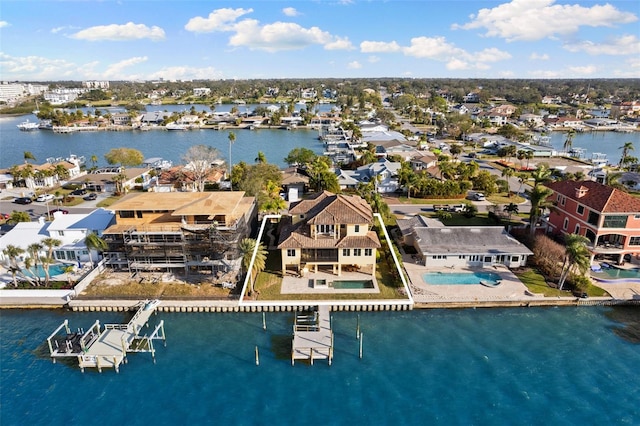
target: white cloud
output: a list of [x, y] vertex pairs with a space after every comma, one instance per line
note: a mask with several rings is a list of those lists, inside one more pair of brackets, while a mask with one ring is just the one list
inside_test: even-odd
[[167, 67], [160, 70], [149, 75], [147, 78], [153, 80], [161, 78], [172, 80], [186, 80], [209, 79], [219, 79], [223, 77], [221, 72], [212, 67], [199, 68], [182, 66], [176, 66], [172, 67]]
[[470, 22], [462, 25], [456, 24], [452, 25], [452, 29], [486, 29], [485, 36], [492, 37], [500, 37], [509, 41], [522, 40], [532, 41], [554, 36], [576, 33], [581, 26], [600, 27], [611, 27], [617, 24], [623, 24], [637, 21], [637, 16], [632, 13], [621, 11], [609, 4], [586, 7], [576, 4], [554, 4], [556, 0], [513, 0], [509, 3], [505, 3], [490, 9], [482, 9], [475, 15], [470, 15]]
[[348, 63], [347, 66], [348, 69], [358, 69], [362, 68], [362, 66], [358, 61], [355, 61]]
[[530, 60], [543, 60], [545, 61], [550, 59], [549, 55], [547, 54], [538, 54], [537, 52], [533, 52], [529, 57]]
[[503, 70], [505, 71], [501, 71], [497, 74], [502, 78], [513, 78], [515, 74], [514, 73], [513, 71]]
[[270, 52], [274, 52], [284, 50], [293, 50], [302, 49], [311, 45], [323, 45], [327, 50], [346, 49], [351, 48], [351, 44], [348, 40], [333, 36], [329, 33], [317, 27], [305, 28], [295, 23], [277, 22], [261, 26], [257, 20], [246, 19], [236, 24], [234, 28], [236, 32], [230, 39], [230, 45], [236, 47], [243, 46], [253, 49], [264, 50]]
[[573, 43], [567, 43], [562, 46], [570, 52], [584, 52], [593, 55], [640, 55], [640, 39], [635, 35], [626, 35], [618, 38], [612, 39], [602, 43], [596, 43], [589, 41], [585, 41]]
[[467, 62], [457, 59], [452, 59], [446, 64], [446, 68], [450, 70], [465, 70], [470, 68], [469, 64]]
[[109, 65], [107, 69], [103, 74], [104, 78], [115, 79], [119, 79], [124, 78], [123, 70], [130, 67], [147, 61], [149, 59], [145, 56], [143, 57], [134, 57]]
[[411, 46], [402, 48], [405, 55], [420, 58], [427, 58], [441, 60], [445, 60], [459, 55], [463, 55], [466, 53], [461, 49], [457, 48], [452, 44], [448, 43], [444, 37], [417, 37], [411, 39]]
[[215, 10], [209, 14], [207, 18], [199, 17], [191, 18], [185, 26], [185, 29], [192, 32], [201, 33], [205, 33], [217, 31], [228, 31], [233, 30], [233, 26], [238, 18], [246, 14], [252, 13], [254, 9], [246, 9], [240, 8], [236, 9], [226, 8]]
[[90, 41], [110, 40], [111, 41], [121, 41], [141, 39], [149, 39], [155, 41], [163, 40], [165, 37], [165, 33], [163, 29], [156, 26], [148, 27], [143, 24], [135, 24], [131, 21], [123, 25], [114, 24], [101, 26], [96, 26], [84, 29], [70, 36], [71, 38]]
[[354, 48], [352, 44], [348, 38], [342, 38], [336, 36], [333, 41], [325, 44], [324, 47], [325, 50], [353, 50]]
[[373, 55], [372, 55], [368, 57], [368, 62], [371, 63], [376, 63], [380, 61], [380, 57]]
[[299, 13], [295, 8], [291, 7], [287, 7], [282, 10], [283, 14], [290, 17], [294, 17], [299, 15]]
[[76, 30], [80, 29], [80, 27], [74, 26], [59, 26], [61, 27], [56, 27], [51, 29], [50, 31], [52, 34], [56, 34], [65, 30]]
[[558, 71], [544, 70], [533, 70], [528, 73], [533, 77], [536, 78], [552, 79], [559, 78], [563, 76], [563, 73]]
[[577, 75], [593, 75], [597, 70], [596, 66], [590, 65], [588, 66], [576, 66], [568, 67], [569, 72], [570, 70], [570, 75], [574, 76]]
[[4, 21], [0, 21], [0, 28], [3, 28], [9, 26], [11, 25], [6, 21], [2, 20]]
[[507, 52], [503, 51], [496, 48], [487, 48], [481, 51], [469, 54], [475, 61], [483, 63], [492, 62], [498, 62], [504, 60], [510, 59], [512, 55]]
[[360, 49], [362, 53], [386, 53], [397, 52], [402, 50], [401, 46], [395, 41], [389, 42], [364, 41], [360, 43]]
[[61, 59], [52, 59], [35, 56], [14, 57], [0, 52], [0, 70], [2, 68], [3, 78], [9, 80], [56, 80], [66, 76], [77, 75], [78, 65]]

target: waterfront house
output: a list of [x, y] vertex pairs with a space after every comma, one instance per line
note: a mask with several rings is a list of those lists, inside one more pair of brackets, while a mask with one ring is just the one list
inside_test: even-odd
[[501, 226], [477, 227], [458, 226], [452, 227], [429, 227], [416, 223], [410, 235], [407, 231], [403, 232], [405, 240], [412, 242], [423, 264], [428, 267], [440, 268], [445, 267], [451, 268], [476, 267], [488, 267], [496, 265], [504, 265], [511, 268], [525, 266], [529, 255], [533, 254], [528, 248], [515, 239]]
[[548, 199], [556, 205], [551, 211], [547, 221], [547, 231], [554, 234], [569, 234], [573, 233], [585, 236], [590, 242], [589, 248], [594, 256], [611, 259], [619, 263], [623, 262], [626, 256], [630, 257], [640, 255], [640, 200], [622, 191], [594, 181], [574, 181], [569, 180], [550, 183], [545, 185], [554, 192]]
[[336, 172], [339, 178], [339, 182], [341, 189], [355, 189], [360, 184], [367, 184], [373, 181], [376, 192], [383, 193], [389, 193], [397, 191], [399, 187], [398, 172], [402, 163], [396, 162], [392, 162], [385, 159], [379, 161], [361, 166], [354, 170], [340, 170]]
[[200, 192], [138, 193], [130, 194], [109, 207], [116, 213], [116, 223], [104, 232], [104, 238], [110, 247], [105, 253], [108, 267], [122, 269], [133, 273], [139, 271], [163, 271], [181, 273], [208, 273], [214, 275], [240, 270], [239, 241], [250, 236], [257, 223], [257, 211], [255, 197], [246, 197], [244, 192], [236, 191]]
[[117, 188], [116, 182], [121, 179], [121, 187], [126, 191], [134, 188], [145, 189], [149, 189], [152, 184], [156, 182], [151, 172], [153, 169], [149, 167], [135, 168], [125, 168], [115, 167], [103, 167], [85, 175], [70, 179], [67, 183], [82, 186], [92, 191], [103, 192], [115, 192]]
[[324, 191], [295, 204], [289, 209], [289, 215], [283, 217], [280, 223], [278, 247], [281, 251], [282, 263], [282, 274], [291, 273], [304, 275], [306, 271], [331, 273], [339, 276], [344, 271], [358, 271], [373, 275], [375, 271], [377, 250], [381, 245], [376, 233], [372, 228], [374, 224], [374, 217], [371, 208], [362, 197], [337, 194]]
[[[43, 216], [36, 222], [21, 222], [0, 238], [0, 260], [5, 261], [2, 251], [9, 245], [18, 246], [26, 251], [21, 255], [20, 262], [31, 255], [27, 250], [30, 244], [39, 243], [46, 238], [53, 238], [60, 241], [61, 245], [55, 248], [53, 252], [54, 259], [58, 261], [76, 264], [78, 261], [83, 262], [89, 261], [89, 253], [84, 241], [90, 233], [95, 233], [101, 236], [104, 230], [115, 222], [114, 214], [108, 210], [97, 209], [88, 214], [64, 214], [57, 212], [53, 214], [53, 221], [47, 222]], [[44, 246], [38, 254], [43, 257], [47, 255], [48, 247]], [[90, 258], [95, 261], [99, 259], [98, 252], [93, 252]]]

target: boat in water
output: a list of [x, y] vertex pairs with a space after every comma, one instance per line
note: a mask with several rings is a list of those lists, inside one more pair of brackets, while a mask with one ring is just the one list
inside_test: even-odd
[[29, 131], [38, 130], [39, 128], [39, 124], [34, 122], [30, 122], [27, 118], [27, 120], [17, 125], [18, 129], [22, 131]]
[[174, 122], [170, 122], [172, 123], [169, 123], [165, 126], [166, 130], [173, 131], [184, 131], [188, 130], [188, 129], [187, 125], [183, 124], [181, 124]]

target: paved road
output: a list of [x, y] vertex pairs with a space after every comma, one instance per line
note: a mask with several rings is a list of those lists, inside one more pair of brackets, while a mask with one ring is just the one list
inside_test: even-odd
[[[47, 203], [41, 202], [36, 202], [26, 205], [17, 204], [12, 201], [12, 199], [7, 200], [4, 198], [22, 196], [22, 192], [15, 190], [3, 190], [0, 194], [0, 213], [9, 214], [14, 211], [24, 211], [30, 214], [31, 218], [34, 220], [41, 216], [47, 216], [47, 212], [59, 207], [52, 201]], [[62, 206], [61, 208], [67, 210], [71, 213], [84, 214], [92, 212], [100, 201], [108, 197], [110, 195], [105, 193], [103, 194], [98, 194], [98, 199], [91, 201], [84, 201], [77, 206], [71, 207]]]

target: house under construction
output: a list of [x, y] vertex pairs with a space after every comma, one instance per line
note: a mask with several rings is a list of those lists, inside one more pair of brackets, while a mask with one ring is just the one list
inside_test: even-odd
[[129, 195], [109, 207], [116, 213], [116, 223], [103, 232], [103, 238], [109, 247], [104, 253], [107, 265], [114, 269], [127, 270], [132, 273], [147, 271], [160, 271], [189, 274], [194, 273], [221, 274], [237, 268], [240, 256], [238, 245], [240, 240], [250, 236], [256, 220], [257, 211], [255, 197], [245, 197], [244, 192], [229, 191], [225, 192], [202, 192], [138, 193]]

